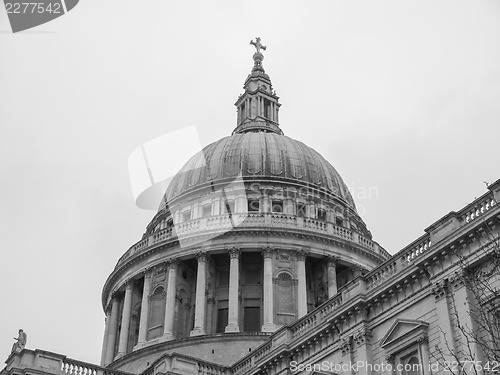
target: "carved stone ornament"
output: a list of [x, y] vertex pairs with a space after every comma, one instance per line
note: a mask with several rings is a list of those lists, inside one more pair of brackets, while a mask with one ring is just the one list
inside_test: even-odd
[[432, 287], [432, 293], [434, 296], [436, 300], [438, 300], [442, 298], [447, 294], [448, 288], [447, 284], [445, 280], [442, 280], [438, 282]]
[[428, 342], [428, 337], [425, 335], [421, 335], [423, 336], [420, 336], [417, 340], [418, 343], [422, 345], [423, 344], [427, 344]]
[[196, 252], [196, 257], [198, 261], [199, 262], [197, 263], [206, 262], [207, 258], [207, 256], [206, 252], [201, 252], [201, 251], [197, 253]]
[[153, 272], [155, 276], [157, 276], [161, 275], [165, 273], [167, 269], [166, 264], [163, 263], [159, 265], [154, 267], [154, 271]]
[[306, 256], [306, 254], [307, 256], [306, 251], [303, 250], [297, 251], [296, 256], [297, 261], [305, 261]]
[[170, 260], [169, 258], [167, 265], [168, 263], [168, 268], [169, 270], [176, 269], [178, 267], [179, 261], [176, 259], [171, 258]]
[[459, 289], [465, 285], [465, 277], [466, 277], [463, 271], [458, 271], [460, 272], [456, 272], [453, 276], [449, 278], [449, 283], [453, 288], [454, 289]]
[[233, 247], [234, 248], [230, 248], [228, 251], [229, 254], [231, 259], [239, 259], [240, 254], [241, 252], [239, 248]]
[[262, 249], [262, 253], [264, 258], [271, 258], [273, 257], [274, 249], [270, 247], [263, 247]]
[[289, 262], [293, 259], [291, 259], [291, 255], [286, 251], [281, 251], [279, 254], [278, 260], [281, 261]]
[[350, 353], [351, 351], [351, 346], [350, 337], [345, 337], [340, 340], [340, 346], [342, 354], [342, 355], [346, 355]]
[[354, 342], [356, 342], [357, 347], [364, 345], [369, 342], [370, 339], [372, 335], [370, 330], [366, 328], [362, 328], [362, 329], [355, 333], [353, 337]]
[[144, 275], [144, 278], [147, 279], [151, 279], [153, 275], [153, 270], [149, 267], [146, 268], [142, 271]]
[[332, 256], [328, 256], [327, 259], [327, 266], [330, 267], [336, 267], [337, 264], [340, 259], [339, 257]]

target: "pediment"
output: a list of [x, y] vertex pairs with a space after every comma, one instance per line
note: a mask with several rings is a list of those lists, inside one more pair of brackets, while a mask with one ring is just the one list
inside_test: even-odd
[[381, 347], [385, 347], [389, 346], [396, 341], [400, 341], [409, 336], [413, 336], [415, 333], [426, 332], [429, 324], [423, 321], [415, 320], [397, 319], [393, 324], [387, 333], [382, 340]]

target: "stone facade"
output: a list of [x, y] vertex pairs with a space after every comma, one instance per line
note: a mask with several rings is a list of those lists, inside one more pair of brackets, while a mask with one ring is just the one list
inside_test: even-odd
[[[426, 234], [392, 256], [374, 241], [357, 212], [347, 188], [331, 165], [313, 150], [298, 142], [284, 137], [278, 122], [278, 98], [262, 65], [263, 55], [258, 51], [254, 56], [254, 68], [245, 82], [245, 93], [235, 102], [238, 109], [237, 126], [232, 135], [203, 149], [209, 164], [200, 170], [197, 155], [180, 171], [167, 190], [164, 203], [149, 225], [142, 239], [125, 252], [104, 285], [102, 299], [106, 322], [100, 365], [84, 363], [50, 352], [25, 349], [10, 355], [0, 375], [19, 375], [23, 373], [87, 375], [114, 374], [159, 374], [262, 375], [326, 373], [377, 374], [385, 373], [430, 375], [445, 372], [445, 362], [468, 360], [467, 352], [477, 361], [487, 358], [480, 345], [468, 343], [459, 325], [478, 329], [469, 312], [497, 304], [474, 299], [464, 278], [464, 272], [483, 272], [494, 287], [500, 280], [487, 271], [491, 252], [499, 251], [500, 197], [500, 180], [489, 186], [487, 193], [459, 211], [450, 213], [426, 229]], [[239, 173], [232, 173], [231, 157], [239, 159]], [[413, 364], [416, 370], [401, 370]], [[212, 173], [211, 180], [199, 178]]]

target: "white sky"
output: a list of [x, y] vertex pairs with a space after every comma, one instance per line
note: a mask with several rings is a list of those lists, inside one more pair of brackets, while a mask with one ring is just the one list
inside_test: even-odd
[[[178, 128], [196, 125], [204, 145], [230, 134], [236, 123], [235, 101], [252, 66], [253, 48], [247, 43], [258, 35], [266, 46], [264, 66], [281, 98], [280, 124], [286, 134], [320, 151], [342, 175], [376, 241], [393, 253], [421, 235], [426, 227], [451, 210], [457, 210], [487, 190], [483, 181], [493, 182], [500, 177], [499, 159], [500, 79], [500, 1], [430, 1], [234, 1], [82, 0], [69, 14], [25, 33], [11, 34], [4, 8], [0, 8], [0, 204], [1, 272], [0, 359], [7, 358], [19, 327], [28, 332], [28, 347], [57, 352], [84, 361], [99, 363], [104, 325], [100, 288], [121, 255], [140, 238], [153, 213], [136, 208], [132, 198], [127, 169], [128, 155], [142, 143]], [[361, 196], [368, 187], [378, 191], [369, 198]]]

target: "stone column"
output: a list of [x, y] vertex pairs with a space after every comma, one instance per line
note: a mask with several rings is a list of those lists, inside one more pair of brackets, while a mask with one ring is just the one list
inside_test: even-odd
[[303, 251], [299, 251], [296, 258], [297, 260], [297, 265], [298, 287], [298, 319], [307, 314], [307, 297], [306, 274], [305, 263], [306, 253]]
[[207, 324], [206, 333], [209, 334], [213, 333], [213, 313], [215, 302], [215, 298], [211, 295], [209, 295], [207, 299]]
[[263, 294], [264, 300], [264, 323], [262, 327], [262, 332], [274, 332], [276, 328], [273, 321], [274, 319], [273, 287], [272, 272], [273, 274], [272, 260], [273, 250], [270, 248], [263, 248], [264, 266]]
[[177, 274], [178, 262], [175, 260], [171, 260], [168, 265], [168, 280], [166, 301], [166, 305], [164, 327], [164, 331], [163, 340], [170, 340], [174, 338], [173, 332], [174, 332], [175, 307], [176, 297], [176, 290]]
[[190, 336], [205, 335], [205, 321], [206, 299], [206, 253], [201, 253], [201, 252], [197, 254], [198, 263], [197, 274], [196, 291], [195, 314], [194, 329], [190, 332]]
[[151, 288], [152, 272], [146, 271], [144, 275], [144, 282], [142, 299], [141, 306], [141, 312], [139, 325], [138, 346], [139, 347], [147, 341], [148, 318], [149, 316], [149, 296], [151, 292]]
[[127, 350], [128, 342], [129, 331], [131, 316], [132, 304], [133, 282], [129, 280], [126, 285], [123, 310], [121, 327], [119, 341], [118, 353], [117, 356], [120, 357], [126, 354]]
[[118, 324], [119, 302], [116, 296], [112, 296], [112, 302], [111, 313], [109, 325], [109, 331], [107, 341], [106, 357], [104, 361], [106, 365], [112, 362], [114, 358], [114, 354], [115, 346], [118, 330]]
[[238, 248], [234, 248], [229, 251], [230, 259], [230, 269], [229, 292], [228, 321], [228, 324], [225, 329], [225, 333], [232, 332], [239, 332], [239, 264], [239, 260], [240, 252]]
[[110, 329], [111, 311], [112, 310], [108, 308], [106, 311], [105, 326], [105, 327], [102, 350], [101, 355], [101, 360], [100, 365], [103, 366], [105, 365], [107, 347], [107, 343]]
[[327, 261], [327, 265], [328, 287], [328, 294], [329, 298], [333, 297], [337, 292], [336, 266], [336, 264], [338, 260], [338, 258], [334, 257], [329, 257]]

